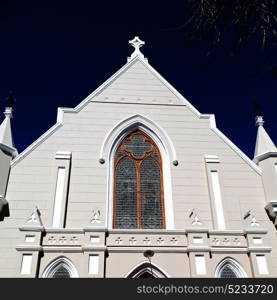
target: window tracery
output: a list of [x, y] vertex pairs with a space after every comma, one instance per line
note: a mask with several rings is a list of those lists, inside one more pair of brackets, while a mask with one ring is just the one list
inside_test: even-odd
[[165, 220], [163, 187], [162, 168], [162, 162], [159, 150], [153, 140], [140, 130], [137, 130], [125, 137], [116, 150], [114, 162], [114, 200], [113, 223], [113, 228], [126, 228], [131, 229], [142, 228], [157, 229], [165, 228]]

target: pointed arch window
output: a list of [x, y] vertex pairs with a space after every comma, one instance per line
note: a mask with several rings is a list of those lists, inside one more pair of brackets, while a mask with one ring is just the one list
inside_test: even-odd
[[158, 266], [145, 262], [143, 263], [142, 263], [131, 271], [124, 277], [126, 278], [166, 278], [168, 277]]
[[65, 257], [59, 257], [49, 264], [44, 271], [42, 275], [43, 278], [71, 278], [78, 277], [78, 274], [76, 269], [72, 262], [67, 258]]
[[235, 260], [231, 258], [226, 258], [220, 262], [216, 268], [215, 277], [222, 278], [242, 278], [247, 277], [247, 275], [240, 264]]
[[114, 194], [113, 217], [113, 228], [138, 229], [136, 228], [160, 229], [165, 228], [164, 195], [163, 191], [162, 162], [160, 152], [154, 141], [150, 137], [140, 130], [137, 130], [125, 137], [116, 150], [114, 162]]

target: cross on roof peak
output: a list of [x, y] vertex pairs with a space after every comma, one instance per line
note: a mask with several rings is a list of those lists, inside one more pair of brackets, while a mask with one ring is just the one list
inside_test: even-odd
[[129, 44], [135, 48], [135, 50], [139, 49], [141, 47], [145, 44], [145, 42], [141, 40], [139, 40], [141, 39], [137, 36], [136, 35], [134, 39], [129, 41]]
[[145, 59], [143, 54], [141, 53], [139, 49], [144, 45], [145, 45], [145, 42], [141, 40], [138, 36], [135, 36], [134, 39], [130, 40], [129, 41], [129, 45], [131, 45], [135, 49], [133, 53], [132, 52], [131, 57], [128, 58], [128, 61], [132, 60], [134, 57], [138, 56]]

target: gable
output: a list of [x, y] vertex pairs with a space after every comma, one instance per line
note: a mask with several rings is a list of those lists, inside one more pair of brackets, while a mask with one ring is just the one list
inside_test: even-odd
[[163, 105], [185, 105], [184, 101], [179, 98], [164, 84], [161, 81], [155, 74], [148, 69], [145, 63], [140, 60], [136, 60], [117, 78], [108, 86], [93, 99], [93, 101], [128, 103], [158, 104]]
[[175, 89], [144, 59], [136, 56], [125, 65], [117, 72], [73, 109], [67, 108], [58, 108], [57, 123], [32, 144], [28, 147], [13, 160], [11, 166], [14, 166], [50, 136], [57, 130], [64, 125], [64, 121], [65, 115], [75, 114], [81, 112], [90, 102], [111, 104], [115, 103], [130, 104], [135, 104], [165, 106], [171, 107], [178, 106], [186, 107], [196, 118], [209, 120], [211, 129], [254, 170], [261, 175], [261, 169], [252, 161], [236, 146], [216, 127], [214, 115], [210, 114], [202, 114]]

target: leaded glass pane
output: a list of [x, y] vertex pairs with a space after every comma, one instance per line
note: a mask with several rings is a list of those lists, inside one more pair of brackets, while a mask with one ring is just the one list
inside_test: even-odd
[[147, 271], [145, 271], [145, 272], [138, 276], [137, 278], [155, 278], [155, 276]]
[[155, 160], [149, 157], [150, 158], [145, 159], [141, 166], [140, 172], [141, 196], [141, 228], [155, 228], [159, 229], [163, 228], [162, 200], [161, 181], [160, 167]]
[[231, 266], [227, 264], [228, 265], [226, 265], [221, 269], [220, 274], [220, 278], [237, 278], [237, 276], [235, 272], [234, 272], [232, 267]]
[[136, 168], [134, 162], [130, 158], [126, 157], [120, 160], [116, 168], [116, 172], [115, 179], [116, 183], [115, 204], [115, 228], [138, 228], [137, 215], [137, 181]]
[[147, 152], [151, 151], [151, 143], [147, 141], [144, 141], [144, 139], [142, 135], [140, 134], [136, 134], [132, 136], [130, 141], [126, 141], [125, 144], [125, 149], [130, 152], [132, 153], [135, 158], [142, 158], [146, 151]]
[[116, 153], [115, 157], [115, 161], [116, 160], [124, 156], [126, 154], [119, 148]]
[[153, 157], [159, 161], [160, 159], [160, 157], [156, 149], [155, 149], [152, 154]]
[[65, 268], [62, 264], [58, 266], [55, 271], [52, 277], [55, 278], [70, 278], [70, 274], [67, 268]]

